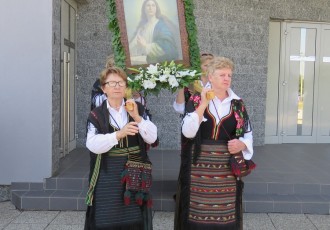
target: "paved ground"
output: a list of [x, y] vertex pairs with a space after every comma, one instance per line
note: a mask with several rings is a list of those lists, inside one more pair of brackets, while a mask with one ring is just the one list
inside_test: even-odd
[[[83, 230], [84, 217], [85, 213], [81, 211], [18, 211], [9, 201], [5, 202], [0, 202], [0, 229], [3, 230]], [[266, 213], [244, 213], [244, 230], [330, 230], [330, 215], [287, 214]], [[173, 212], [154, 212], [154, 230], [172, 230], [174, 214]]]

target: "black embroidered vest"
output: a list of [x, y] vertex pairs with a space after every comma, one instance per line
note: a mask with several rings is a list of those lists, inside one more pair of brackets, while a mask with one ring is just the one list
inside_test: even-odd
[[229, 114], [222, 118], [218, 124], [216, 122], [216, 118], [210, 111], [209, 107], [213, 105], [209, 105], [206, 109], [204, 113], [204, 117], [208, 120], [206, 122], [202, 122], [200, 127], [202, 143], [204, 139], [205, 140], [218, 140], [222, 141], [226, 143], [231, 139], [235, 138], [235, 134], [236, 126], [237, 123], [234, 114], [233, 110], [231, 105]]

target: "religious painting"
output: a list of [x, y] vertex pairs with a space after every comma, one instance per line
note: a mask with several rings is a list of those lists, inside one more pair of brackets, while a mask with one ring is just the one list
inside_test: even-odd
[[186, 27], [185, 22], [183, 0], [116, 0], [116, 6], [122, 44], [124, 48], [126, 57], [126, 67], [132, 67], [145, 66], [151, 64], [174, 61], [177, 63], [182, 63], [187, 66], [189, 65], [189, 56]]

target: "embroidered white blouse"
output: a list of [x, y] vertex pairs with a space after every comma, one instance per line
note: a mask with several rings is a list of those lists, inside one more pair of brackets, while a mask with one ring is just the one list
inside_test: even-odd
[[[209, 104], [209, 109], [216, 119], [217, 125], [220, 121], [217, 114], [218, 111], [220, 119], [229, 114], [230, 110], [231, 102], [232, 99], [240, 99], [230, 88], [228, 91], [229, 96], [222, 101], [216, 97], [213, 99], [214, 105], [211, 101]], [[198, 114], [196, 112], [192, 112], [187, 114], [184, 118], [182, 122], [182, 132], [185, 137], [190, 138], [195, 137], [200, 125]], [[252, 158], [253, 154], [253, 140], [252, 131], [251, 131], [244, 134], [244, 136], [238, 139], [245, 144], [247, 148], [242, 151], [244, 158], [248, 160]], [[202, 123], [208, 120], [203, 116]], [[251, 129], [251, 127], [248, 128]]]
[[[116, 132], [105, 134], [98, 134], [96, 129], [93, 124], [89, 123], [88, 126], [86, 146], [90, 151], [97, 154], [101, 154], [109, 151], [113, 147], [119, 143], [116, 137]], [[146, 120], [142, 118], [141, 122], [138, 124], [139, 132], [146, 143], [151, 144], [155, 142], [157, 138], [157, 127], [147, 118]], [[124, 127], [128, 122], [128, 114], [124, 107], [124, 99], [120, 108], [118, 111], [111, 107], [107, 100], [107, 107], [109, 112], [113, 117], [109, 116], [110, 122], [116, 127], [118, 123], [119, 128]]]

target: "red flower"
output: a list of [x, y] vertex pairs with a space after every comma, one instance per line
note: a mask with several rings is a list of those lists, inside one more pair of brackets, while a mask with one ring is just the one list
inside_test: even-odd
[[191, 102], [192, 100], [195, 108], [196, 109], [197, 109], [199, 105], [201, 100], [201, 96], [199, 95], [192, 95], [190, 98]]
[[240, 117], [238, 113], [235, 111], [234, 113], [237, 123], [236, 129], [241, 129], [243, 127], [244, 123], [244, 119]]

